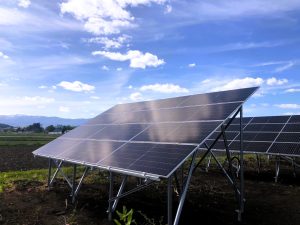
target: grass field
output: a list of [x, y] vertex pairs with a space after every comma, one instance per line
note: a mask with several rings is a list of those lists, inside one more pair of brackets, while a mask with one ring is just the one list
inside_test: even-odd
[[[99, 225], [114, 224], [108, 222], [106, 213], [108, 194], [108, 173], [95, 169], [85, 179], [76, 204], [71, 204], [69, 200], [70, 189], [59, 174], [49, 192], [47, 187], [48, 165], [47, 160], [39, 158], [33, 158], [32, 152], [43, 144], [53, 140], [55, 136], [41, 134], [37, 135], [23, 134], [6, 134], [0, 136], [0, 224], [14, 224], [75, 225], [87, 224], [92, 225]], [[246, 201], [243, 225], [284, 225], [288, 224], [295, 225], [299, 224], [300, 218], [300, 202], [296, 200], [300, 197], [300, 183], [299, 178], [293, 178], [291, 165], [283, 163], [279, 183], [274, 183], [274, 161], [268, 161], [266, 157], [262, 157], [262, 165], [261, 172], [257, 174], [256, 160], [253, 155], [245, 155], [245, 181]], [[215, 224], [231, 225], [237, 223], [234, 211], [237, 205], [234, 199], [234, 194], [232, 189], [213, 161], [208, 173], [199, 168], [193, 177], [181, 219], [180, 224], [185, 225], [202, 223], [210, 225]], [[123, 205], [134, 210], [133, 216], [139, 225], [164, 225], [166, 221], [166, 182], [162, 181], [121, 200], [117, 210], [122, 210]], [[132, 188], [136, 186], [136, 180], [131, 177], [128, 186]], [[71, 176], [73, 167], [65, 167], [63, 171]], [[83, 168], [79, 166], [77, 181], [79, 181]], [[115, 180], [115, 184], [120, 184], [121, 179], [118, 175]], [[178, 201], [177, 197], [174, 193], [174, 210]], [[218, 156], [223, 162], [224, 156]], [[114, 218], [118, 218], [115, 213]]]
[[31, 133], [33, 134], [27, 134], [5, 133], [0, 133], [0, 146], [22, 146], [43, 145], [53, 140], [59, 136], [55, 135], [50, 135], [42, 133], [36, 133], [38, 134]]

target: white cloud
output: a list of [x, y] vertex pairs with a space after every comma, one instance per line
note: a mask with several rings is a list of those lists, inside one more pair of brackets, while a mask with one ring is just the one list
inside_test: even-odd
[[196, 66], [196, 64], [195, 63], [191, 63], [187, 65], [189, 66], [187, 67], [192, 68]]
[[267, 85], [273, 86], [276, 85], [282, 85], [288, 83], [288, 80], [286, 79], [278, 79], [274, 77], [270, 78], [266, 80]]
[[47, 89], [48, 87], [44, 85], [42, 85], [37, 88], [41, 89]]
[[228, 82], [227, 83], [212, 89], [212, 91], [218, 91], [229, 90], [234, 89], [251, 87], [255, 86], [259, 86], [263, 84], [264, 82], [264, 80], [263, 79], [259, 77], [255, 78], [250, 77], [247, 77], [239, 79], [234, 79]]
[[202, 84], [206, 84], [212, 81], [210, 80], [212, 79], [206, 79], [201, 82]]
[[135, 92], [131, 94], [130, 93], [129, 99], [130, 97], [130, 100], [134, 101], [138, 101], [142, 100], [142, 94], [139, 92]]
[[178, 85], [173, 84], [169, 83], [163, 84], [156, 83], [156, 84], [149, 85], [145, 85], [141, 87], [140, 86], [140, 91], [151, 91], [163, 93], [188, 93], [189, 91], [188, 89], [181, 87]]
[[300, 104], [277, 104], [274, 106], [284, 109], [300, 109]]
[[90, 98], [95, 100], [99, 100], [101, 98], [98, 96], [90, 96]]
[[172, 6], [170, 5], [166, 5], [164, 12], [166, 14], [173, 12], [172, 11]]
[[130, 85], [129, 84], [128, 89], [132, 89], [133, 87], [134, 86]]
[[24, 8], [28, 8], [31, 3], [31, 1], [29, 0], [19, 0], [18, 5], [20, 7]]
[[279, 73], [289, 69], [295, 65], [295, 63], [293, 62], [289, 62], [284, 65], [275, 69], [276, 70], [274, 71]]
[[285, 42], [279, 41], [281, 42], [275, 41], [268, 41], [264, 42], [242, 42], [232, 43], [226, 44], [222, 46], [218, 46], [207, 49], [210, 50], [212, 52], [221, 52], [232, 51], [243, 50], [259, 48], [270, 48], [284, 45], [287, 43]]
[[239, 0], [238, 2], [235, 0], [225, 0], [227, 1], [219, 0], [212, 1], [210, 0], [203, 0], [199, 1], [180, 1], [178, 5], [173, 4], [173, 10], [176, 15], [180, 20], [182, 17], [189, 18], [195, 23], [196, 22], [214, 21], [218, 20], [235, 19], [249, 17], [265, 16], [274, 17], [284, 14], [289, 12], [298, 10], [300, 7], [300, 2], [297, 0], [287, 0], [283, 1], [277, 0]]
[[110, 38], [112, 39], [105, 37], [94, 37], [87, 40], [88, 43], [93, 43], [102, 44], [104, 49], [107, 50], [113, 48], [117, 49], [122, 47], [123, 45], [129, 41], [131, 37], [123, 34], [123, 35], [120, 36], [116, 38]]
[[9, 56], [5, 55], [4, 53], [0, 51], [0, 58], [7, 60], [9, 59]]
[[92, 55], [97, 56], [95, 55], [100, 55], [115, 61], [130, 61], [130, 67], [133, 68], [140, 68], [144, 69], [148, 66], [149, 67], [156, 67], [165, 63], [163, 59], [158, 59], [158, 57], [157, 56], [147, 52], [145, 54], [137, 50], [130, 50], [125, 54], [124, 54], [117, 52], [97, 51], [92, 52]]
[[105, 65], [104, 65], [100, 68], [105, 71], [109, 71], [109, 68]]
[[119, 67], [115, 70], [120, 71], [124, 70], [120, 67]]
[[67, 13], [72, 14], [76, 19], [84, 22], [84, 26], [87, 31], [93, 33], [97, 35], [104, 35], [115, 34], [120, 33], [122, 29], [129, 28], [134, 26], [134, 18], [128, 10], [129, 7], [134, 7], [140, 5], [149, 5], [150, 3], [163, 4], [166, 0], [112, 0], [108, 1], [104, 0], [100, 1], [90, 0], [81, 1], [83, 0], [68, 0], [60, 4], [61, 13]]
[[289, 93], [293, 93], [300, 92], [300, 88], [289, 88], [291, 89], [287, 89], [285, 92]]
[[65, 81], [63, 81], [56, 85], [68, 90], [76, 92], [91, 92], [95, 90], [95, 87], [91, 85], [82, 83], [83, 82], [77, 81], [71, 82]]
[[71, 111], [70, 110], [69, 107], [61, 106], [59, 108], [60, 113], [61, 112], [67, 113]]

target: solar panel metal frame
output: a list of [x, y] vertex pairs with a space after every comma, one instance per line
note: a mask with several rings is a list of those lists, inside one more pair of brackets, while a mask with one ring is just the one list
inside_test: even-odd
[[[57, 159], [72, 163], [99, 168], [105, 170], [111, 171], [124, 174], [131, 175], [139, 177], [148, 178], [155, 180], [158, 180], [162, 178], [169, 178], [187, 159], [193, 155], [208, 138], [210, 136], [224, 124], [243, 104], [246, 101], [251, 97], [258, 88], [256, 86], [252, 91], [248, 96], [248, 97], [241, 101], [237, 101], [234, 103], [238, 103], [238, 106], [223, 120], [204, 120], [205, 122], [216, 121], [220, 121], [220, 124], [205, 138], [199, 143], [195, 144], [183, 143], [175, 143], [165, 142], [167, 143], [159, 142], [144, 142], [146, 145], [146, 143], [163, 144], [177, 144], [178, 146], [183, 145], [191, 145], [196, 147], [181, 161], [181, 162], [177, 164], [173, 170], [166, 176], [163, 176], [159, 174], [146, 173], [141, 171], [137, 171], [126, 169], [107, 166], [100, 166], [102, 165], [92, 163], [84, 162], [76, 160], [71, 160], [69, 159], [67, 160], [59, 156], [53, 159]], [[144, 143], [142, 142], [132, 141], [132, 140], [135, 136], [129, 140], [125, 142], [118, 140], [109, 140], [112, 141], [122, 142], [124, 145], [128, 143]], [[43, 155], [35, 154], [36, 155], [43, 157], [50, 158], [54, 158], [52, 157]], [[231, 103], [233, 102], [219, 102], [215, 104], [224, 104]], [[196, 106], [207, 105], [216, 105], [214, 104], [200, 104]], [[103, 124], [98, 124], [96, 123], [92, 125], [105, 125]], [[192, 106], [183, 106], [186, 107], [194, 107]], [[105, 141], [103, 140], [96, 140], [99, 141]], [[121, 147], [118, 147], [114, 152], [115, 151]], [[84, 140], [88, 140], [90, 139], [86, 139]], [[214, 92], [217, 93], [219, 92]]]

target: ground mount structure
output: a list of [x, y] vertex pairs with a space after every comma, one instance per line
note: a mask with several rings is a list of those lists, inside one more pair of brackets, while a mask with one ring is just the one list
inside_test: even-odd
[[[70, 187], [73, 200], [77, 196], [84, 178], [93, 167], [110, 172], [109, 180], [110, 184], [108, 214], [110, 219], [117, 206], [119, 199], [144, 188], [155, 182], [166, 179], [167, 185], [168, 208], [167, 213], [168, 225], [178, 225], [190, 182], [193, 174], [202, 161], [209, 155], [213, 157], [233, 188], [238, 204], [238, 216], [239, 220], [244, 210], [243, 143], [243, 104], [258, 88], [253, 87], [241, 89], [194, 95], [158, 100], [116, 105], [83, 125], [65, 134], [33, 152], [34, 155], [49, 158], [49, 171], [48, 186], [50, 186], [58, 173], [62, 174]], [[226, 133], [234, 120], [238, 133], [234, 140], [236, 146], [235, 151], [239, 151], [238, 158], [239, 175], [237, 180], [235, 173]], [[224, 149], [228, 163], [228, 168], [224, 168], [217, 158], [212, 150], [221, 144], [222, 140], [222, 147], [217, 149]], [[124, 191], [128, 176], [134, 176], [142, 179], [141, 184], [132, 190]], [[179, 190], [179, 203], [177, 207], [175, 218], [172, 214], [172, 207], [173, 185]], [[115, 174], [121, 174], [123, 178], [116, 196], [114, 196], [113, 183]], [[65, 162], [71, 163], [74, 167], [72, 179], [67, 176], [62, 169]], [[77, 164], [86, 167], [80, 180], [76, 182], [76, 170]], [[179, 180], [179, 174], [185, 161], [189, 162], [188, 173]], [[51, 170], [53, 166], [57, 167], [55, 173]]]

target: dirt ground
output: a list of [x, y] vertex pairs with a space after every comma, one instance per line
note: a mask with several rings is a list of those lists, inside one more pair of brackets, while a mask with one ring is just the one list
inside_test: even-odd
[[[70, 204], [68, 196], [70, 191], [64, 181], [58, 179], [52, 189], [48, 192], [45, 182], [27, 181], [19, 181], [15, 183], [14, 187], [0, 194], [0, 224], [37, 224], [41, 225], [80, 224], [101, 224], [105, 225], [110, 224], [106, 218], [108, 183], [103, 181], [91, 183], [84, 183], [79, 194], [78, 200], [75, 205]], [[292, 168], [285, 166], [281, 173], [279, 183], [274, 183], [274, 164], [269, 165], [265, 164], [259, 175], [256, 171], [252, 162], [247, 162], [245, 176], [246, 205], [242, 225], [300, 225], [300, 177], [294, 178], [292, 174]], [[207, 173], [199, 169], [194, 175], [184, 207], [180, 222], [181, 225], [200, 224], [221, 224], [225, 225], [238, 224], [234, 211], [237, 207], [233, 191], [220, 171], [213, 166]], [[118, 210], [124, 205], [129, 209], [134, 209], [133, 216], [139, 225], [165, 224], [167, 211], [166, 206], [166, 188], [163, 182], [122, 199], [119, 203]], [[178, 199], [174, 193], [174, 215]], [[136, 182], [133, 178], [130, 182], [130, 186], [134, 186]], [[113, 218], [117, 218], [116, 213]]]

